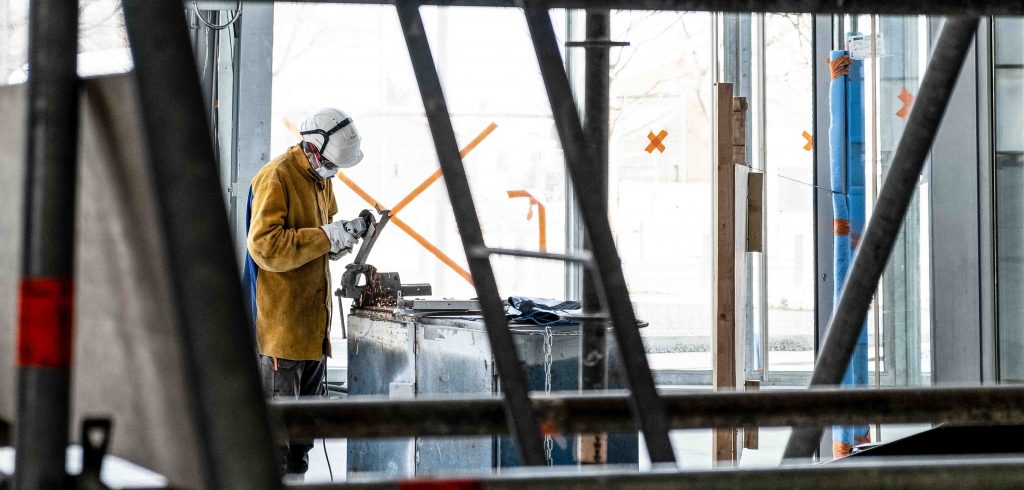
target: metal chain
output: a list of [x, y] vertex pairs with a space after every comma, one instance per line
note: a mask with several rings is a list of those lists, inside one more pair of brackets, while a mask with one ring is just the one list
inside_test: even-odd
[[[549, 395], [552, 389], [553, 337], [553, 333], [551, 327], [545, 327], [544, 332], [543, 355], [544, 353], [544, 394]], [[548, 466], [553, 466], [552, 454], [554, 443], [553, 439], [551, 435], [545, 434], [543, 445]]]

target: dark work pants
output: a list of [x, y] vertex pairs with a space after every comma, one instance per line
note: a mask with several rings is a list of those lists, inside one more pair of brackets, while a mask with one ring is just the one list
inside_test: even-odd
[[[294, 400], [300, 397], [323, 397], [325, 393], [324, 378], [326, 367], [326, 357], [313, 361], [297, 361], [260, 355], [260, 371], [264, 396], [268, 399], [283, 400]], [[308, 469], [308, 453], [314, 446], [313, 440], [292, 440], [286, 445], [278, 446], [279, 461], [282, 465], [279, 471], [283, 476], [286, 472], [304, 474]]]

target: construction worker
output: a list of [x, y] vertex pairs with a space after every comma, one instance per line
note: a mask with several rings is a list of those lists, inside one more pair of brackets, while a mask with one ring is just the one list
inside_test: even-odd
[[[329, 259], [338, 259], [349, 253], [371, 224], [361, 217], [350, 221], [333, 221], [338, 210], [331, 179], [342, 168], [351, 167], [361, 162], [360, 137], [350, 117], [338, 109], [322, 109], [311, 116], [300, 126], [301, 142], [266, 164], [251, 181], [248, 212], [247, 257], [243, 279], [248, 295], [251, 316], [254, 320], [263, 390], [267, 399], [295, 399], [301, 396], [325, 396], [326, 357], [332, 355], [329, 338], [331, 312]], [[279, 447], [280, 473], [304, 474], [308, 468], [308, 451], [313, 448], [313, 440], [303, 440]]]

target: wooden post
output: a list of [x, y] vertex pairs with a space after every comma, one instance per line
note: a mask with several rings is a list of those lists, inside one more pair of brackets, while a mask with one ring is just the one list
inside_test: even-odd
[[[733, 98], [732, 83], [715, 84], [715, 157], [714, 216], [715, 220], [714, 239], [714, 265], [713, 387], [717, 391], [735, 391], [739, 380], [738, 371], [742, 359], [743, 351], [737, 329], [737, 319], [745, 302], [744, 255], [747, 248], [747, 177], [749, 172], [745, 164], [745, 130], [746, 98]], [[716, 465], [733, 465], [738, 459], [737, 428], [715, 429], [713, 440], [713, 458]]]
[[[759, 428], [755, 426], [753, 427], [745, 427], [743, 430], [743, 449], [759, 449]], [[759, 391], [761, 382], [757, 380], [746, 380], [744, 384], [744, 391]]]
[[763, 210], [764, 188], [764, 174], [760, 172], [751, 171], [748, 176], [747, 195], [746, 252], [763, 252]]

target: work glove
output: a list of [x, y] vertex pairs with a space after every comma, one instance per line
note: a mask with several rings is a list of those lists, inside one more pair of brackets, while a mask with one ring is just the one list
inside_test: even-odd
[[372, 214], [369, 210], [363, 210], [358, 217], [350, 221], [343, 221], [345, 229], [352, 235], [358, 238], [363, 238], [374, 231], [374, 220]]
[[321, 227], [327, 236], [331, 245], [330, 254], [341, 254], [336, 258], [340, 258], [343, 255], [351, 252], [353, 246], [358, 242], [358, 238], [348, 231], [346, 229], [344, 221], [330, 223]]

